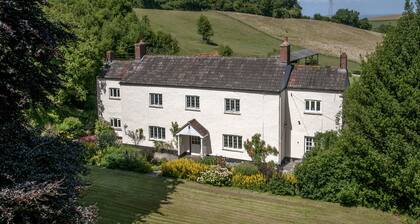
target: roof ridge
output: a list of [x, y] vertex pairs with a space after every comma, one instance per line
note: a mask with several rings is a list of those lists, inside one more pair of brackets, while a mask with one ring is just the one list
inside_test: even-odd
[[268, 59], [279, 58], [277, 57], [257, 56], [217, 56], [198, 56], [200, 55], [194, 56], [176, 55], [147, 55], [143, 56], [146, 57], [165, 58], [211, 58], [230, 59]]

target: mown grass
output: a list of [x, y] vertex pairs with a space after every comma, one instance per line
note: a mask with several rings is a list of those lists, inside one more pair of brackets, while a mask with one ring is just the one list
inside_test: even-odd
[[[153, 29], [170, 33], [178, 40], [181, 51], [179, 55], [194, 55], [211, 52], [217, 50], [218, 45], [229, 45], [233, 50], [235, 56], [266, 56], [270, 54], [277, 54], [283, 37], [269, 34], [260, 29], [244, 19], [236, 19], [224, 12], [211, 11], [199, 12], [184, 11], [164, 10], [142, 9], [136, 9], [136, 13], [140, 18], [145, 15], [149, 17]], [[212, 39], [215, 44], [211, 45], [207, 44], [202, 41], [200, 36], [197, 32], [197, 20], [201, 14], [206, 15], [209, 19], [214, 30], [214, 36]], [[320, 64], [324, 65], [337, 66], [340, 60], [335, 56], [331, 56], [323, 53], [320, 57]], [[349, 66], [350, 70], [359, 70], [360, 64], [350, 61]], [[292, 40], [292, 51], [302, 49], [302, 47]], [[274, 25], [272, 29], [282, 27]], [[289, 33], [289, 35], [298, 35], [300, 34]], [[308, 39], [308, 43], [314, 41]]]
[[148, 223], [259, 223], [309, 223], [313, 224], [344, 223], [400, 223], [399, 218], [390, 214], [366, 208], [345, 208], [337, 204], [308, 200], [295, 197], [284, 197], [271, 195], [267, 193], [260, 193], [231, 188], [219, 188], [187, 181], [179, 182], [174, 180], [122, 171], [104, 169], [91, 167], [91, 172], [87, 179], [91, 185], [83, 199], [84, 204], [95, 204], [99, 207], [100, 215], [99, 223], [131, 223], [136, 220]]

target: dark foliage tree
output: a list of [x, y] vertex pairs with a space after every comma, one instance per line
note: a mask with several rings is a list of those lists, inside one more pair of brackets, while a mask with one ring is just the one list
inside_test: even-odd
[[50, 102], [48, 97], [60, 88], [63, 59], [59, 46], [61, 46], [73, 37], [61, 24], [52, 22], [45, 17], [42, 8], [47, 2], [40, 0], [31, 0], [25, 1], [5, 0], [0, 2], [0, 104], [0, 223], [91, 223], [95, 214], [94, 210], [78, 206], [77, 199], [82, 186], [79, 175], [84, 172], [83, 159], [83, 149], [79, 144], [59, 138], [51, 137], [43, 137], [37, 132], [29, 130], [24, 111], [34, 105], [46, 105]]
[[343, 24], [351, 26], [358, 28], [370, 30], [372, 26], [367, 18], [360, 19], [359, 17], [360, 13], [359, 12], [355, 10], [343, 9], [339, 9], [336, 13], [331, 19], [334, 22]]
[[360, 81], [351, 86], [345, 95], [343, 111], [344, 119], [346, 125], [337, 140], [326, 149], [321, 150], [315, 149], [297, 169], [296, 173], [298, 180], [299, 191], [303, 197], [339, 202], [349, 205], [360, 205], [378, 208], [388, 211], [396, 211], [420, 218], [420, 110], [420, 14], [408, 11], [399, 21], [397, 27], [388, 32], [383, 42], [362, 66], [362, 74]]

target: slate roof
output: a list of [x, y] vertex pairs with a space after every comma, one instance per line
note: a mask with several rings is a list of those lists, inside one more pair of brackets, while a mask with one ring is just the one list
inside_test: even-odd
[[300, 89], [323, 90], [340, 91], [344, 91], [348, 87], [349, 83], [348, 77], [346, 71], [331, 67], [312, 66], [308, 65], [306, 66], [300, 65], [296, 65], [292, 71], [288, 84], [288, 88]]
[[185, 127], [190, 126], [194, 129], [203, 137], [204, 137], [209, 134], [208, 130], [203, 126], [195, 119], [188, 121], [185, 125], [178, 129], [180, 130], [179, 132], [183, 130]]
[[187, 87], [208, 88], [235, 90], [278, 92], [285, 88], [287, 84], [287, 66], [281, 64], [278, 58], [234, 57], [194, 57], [172, 56], [146, 56], [140, 61], [133, 61], [134, 65], [122, 82], [126, 84], [135, 84], [165, 86]]
[[332, 67], [309, 66], [299, 65], [294, 66], [280, 63], [279, 58], [275, 57], [196, 57], [174, 56], [159, 56], [145, 55], [142, 60], [120, 61], [113, 61], [105, 72], [104, 78], [121, 80], [121, 84], [134, 85], [167, 86], [193, 88], [202, 88], [247, 91], [270, 92], [280, 92], [287, 88], [321, 90], [344, 91], [348, 85], [347, 73]]

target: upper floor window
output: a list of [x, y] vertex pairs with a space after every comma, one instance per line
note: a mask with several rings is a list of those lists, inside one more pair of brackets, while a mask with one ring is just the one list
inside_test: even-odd
[[121, 120], [118, 118], [111, 118], [110, 121], [112, 127], [115, 128], [121, 128]]
[[223, 135], [223, 148], [226, 149], [242, 149], [242, 136], [230, 135]]
[[159, 140], [164, 140], [166, 138], [165, 133], [165, 128], [161, 127], [153, 126], [149, 126], [149, 137], [150, 139]]
[[186, 96], [186, 109], [188, 109], [199, 110], [200, 108], [200, 100], [199, 96]]
[[317, 100], [305, 100], [305, 112], [308, 112], [321, 113], [321, 101]]
[[313, 137], [309, 137], [305, 136], [304, 140], [305, 146], [304, 144], [304, 149], [305, 153], [306, 153], [312, 150], [315, 146], [314, 139]]
[[120, 89], [118, 88], [109, 88], [110, 96], [110, 98], [120, 98]]
[[225, 99], [225, 112], [232, 113], [239, 113], [240, 111], [240, 100], [238, 99]]
[[161, 107], [162, 107], [162, 94], [152, 93], [150, 93], [150, 106]]

